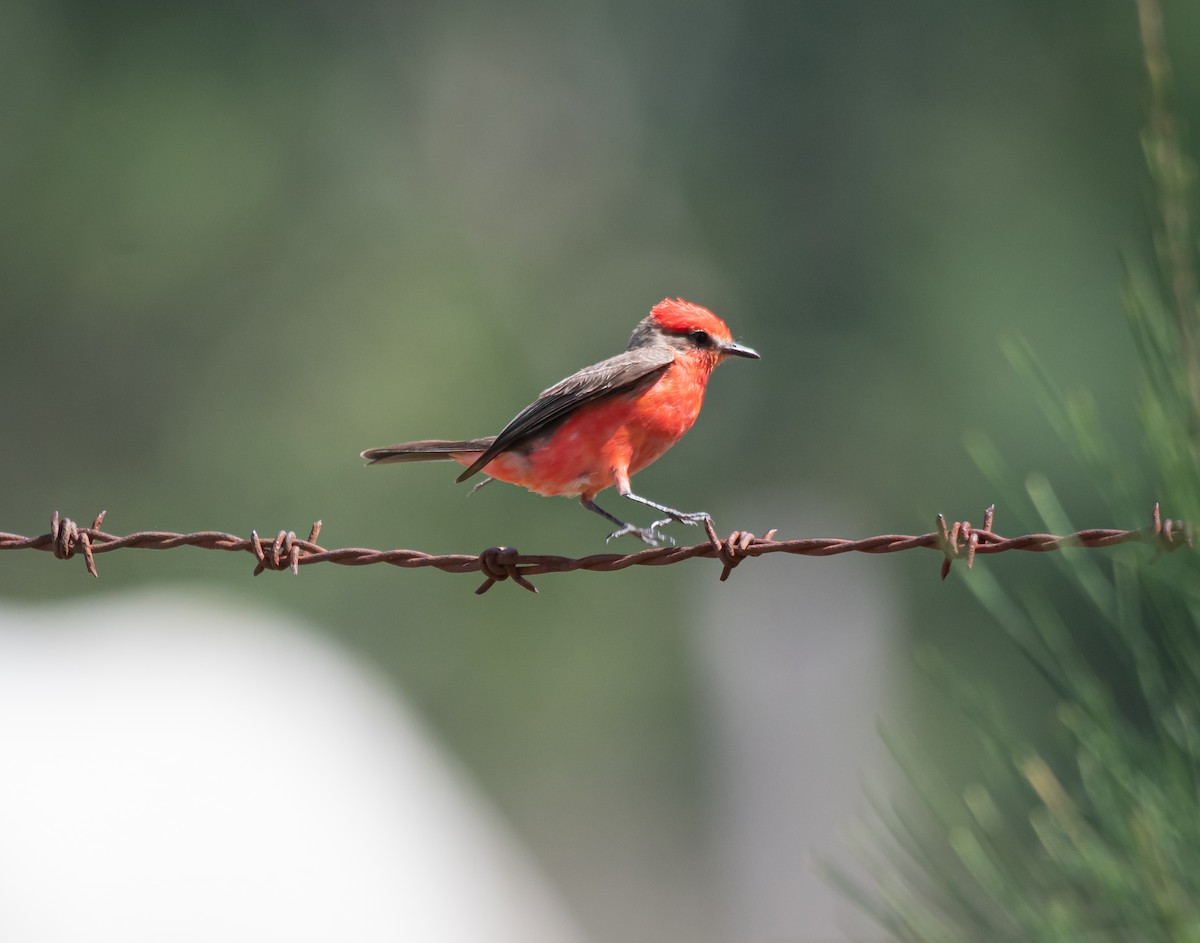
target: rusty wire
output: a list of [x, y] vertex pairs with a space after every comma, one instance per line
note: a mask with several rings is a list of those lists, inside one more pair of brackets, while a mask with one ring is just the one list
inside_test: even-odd
[[385, 564], [406, 568], [433, 567], [449, 573], [482, 573], [485, 579], [475, 592], [481, 595], [497, 582], [509, 580], [536, 594], [529, 576], [576, 571], [611, 572], [634, 566], [664, 566], [697, 557], [718, 559], [722, 563], [721, 581], [745, 559], [776, 553], [810, 556], [830, 556], [851, 552], [878, 554], [925, 548], [942, 553], [941, 576], [945, 579], [954, 560], [961, 559], [971, 568], [976, 555], [1011, 551], [1048, 552], [1070, 547], [1102, 548], [1128, 542], [1153, 544], [1158, 555], [1193, 543], [1192, 527], [1181, 521], [1163, 520], [1155, 503], [1150, 526], [1132, 530], [1087, 529], [1069, 535], [1033, 534], [1008, 539], [993, 532], [995, 505], [987, 509], [980, 529], [963, 520], [948, 525], [943, 516], [937, 515], [937, 530], [921, 535], [882, 535], [855, 540], [836, 538], [775, 539], [776, 529], [759, 538], [747, 531], [735, 531], [722, 541], [710, 520], [705, 525], [708, 540], [691, 546], [649, 548], [629, 554], [603, 553], [580, 558], [522, 554], [512, 547], [491, 547], [477, 554], [430, 554], [410, 549], [377, 550], [361, 548], [326, 549], [316, 544], [322, 524], [315, 522], [306, 540], [289, 531], [280, 531], [273, 540], [265, 541], [253, 530], [249, 539], [225, 532], [205, 531], [186, 534], [149, 531], [117, 536], [101, 531], [105, 511], [87, 529], [54, 512], [49, 533], [34, 537], [0, 532], [0, 550], [34, 549], [53, 552], [57, 559], [68, 559], [81, 552], [88, 572], [98, 577], [94, 555], [126, 548], [165, 550], [188, 545], [202, 549], [251, 552], [256, 558], [255, 576], [266, 570], [299, 572], [300, 566], [326, 562], [349, 566]]

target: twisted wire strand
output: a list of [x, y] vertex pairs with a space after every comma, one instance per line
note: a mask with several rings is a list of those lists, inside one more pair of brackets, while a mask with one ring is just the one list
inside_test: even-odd
[[666, 566], [694, 558], [715, 558], [722, 563], [721, 581], [745, 560], [775, 553], [822, 557], [848, 553], [884, 554], [924, 548], [942, 553], [941, 576], [945, 580], [954, 561], [961, 559], [971, 568], [977, 554], [994, 554], [1011, 551], [1051, 552], [1070, 547], [1105, 548], [1130, 541], [1155, 545], [1157, 556], [1194, 542], [1190, 524], [1162, 518], [1156, 503], [1149, 526], [1130, 530], [1092, 528], [1066, 535], [1032, 534], [1008, 538], [993, 532], [995, 505], [986, 510], [982, 527], [977, 528], [966, 521], [947, 522], [939, 513], [936, 530], [920, 535], [887, 534], [858, 539], [830, 538], [775, 539], [775, 529], [760, 538], [747, 531], [735, 531], [722, 541], [711, 521], [705, 523], [707, 540], [694, 545], [648, 548], [632, 553], [601, 553], [578, 558], [539, 554], [522, 554], [512, 547], [492, 547], [476, 554], [432, 554], [410, 549], [380, 550], [354, 547], [327, 549], [317, 544], [322, 522], [314, 523], [306, 540], [292, 531], [281, 531], [272, 539], [264, 540], [253, 530], [249, 538], [218, 531], [183, 532], [143, 531], [120, 536], [102, 531], [104, 511], [86, 529], [55, 511], [49, 533], [32, 537], [0, 532], [0, 550], [39, 550], [52, 552], [60, 560], [83, 554], [87, 571], [97, 577], [95, 555], [123, 549], [169, 550], [184, 546], [253, 554], [256, 561], [254, 576], [268, 570], [299, 572], [299, 567], [322, 563], [355, 566], [386, 564], [403, 568], [433, 567], [447, 573], [481, 573], [485, 579], [475, 592], [481, 595], [498, 582], [508, 580], [536, 594], [530, 576], [578, 571], [614, 572], [633, 566]]

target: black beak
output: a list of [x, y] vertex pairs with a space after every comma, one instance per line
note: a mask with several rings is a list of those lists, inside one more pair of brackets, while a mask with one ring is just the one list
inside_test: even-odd
[[733, 342], [721, 346], [722, 354], [750, 359], [760, 359], [760, 355], [753, 349]]

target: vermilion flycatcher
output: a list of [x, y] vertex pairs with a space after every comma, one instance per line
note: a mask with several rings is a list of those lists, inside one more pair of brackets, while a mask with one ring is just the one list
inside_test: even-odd
[[[632, 493], [629, 477], [659, 458], [691, 427], [699, 414], [706, 385], [715, 366], [729, 356], [759, 359], [757, 352], [734, 342], [726, 324], [704, 307], [679, 299], [663, 299], [634, 330], [625, 352], [586, 368], [546, 389], [495, 436], [466, 440], [419, 440], [361, 452], [372, 464], [449, 459], [468, 467], [456, 480], [460, 482], [481, 471], [489, 477], [521, 486], [540, 495], [579, 496], [582, 505], [620, 527], [608, 539], [631, 533], [653, 546], [666, 537], [656, 531], [672, 520], [695, 525], [710, 519], [705, 512], [682, 512]], [[595, 495], [613, 485], [621, 495], [667, 515], [644, 529], [625, 522], [596, 505]]]

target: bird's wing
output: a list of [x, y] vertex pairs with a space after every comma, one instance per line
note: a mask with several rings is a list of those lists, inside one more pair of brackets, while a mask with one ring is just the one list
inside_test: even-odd
[[645, 347], [630, 350], [584, 369], [544, 390], [537, 399], [512, 419], [496, 437], [494, 441], [456, 480], [461, 482], [478, 472], [499, 454], [550, 429], [565, 419], [581, 406], [627, 392], [658, 377], [674, 361], [675, 353], [670, 347]]

